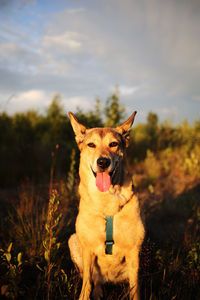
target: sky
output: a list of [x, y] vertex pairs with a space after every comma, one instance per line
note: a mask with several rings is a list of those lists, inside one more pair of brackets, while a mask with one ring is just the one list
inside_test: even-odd
[[145, 121], [149, 111], [157, 113], [161, 121], [167, 120], [176, 124], [185, 120], [192, 123], [196, 120], [200, 120], [200, 0], [194, 0], [59, 0], [55, 1], [47, 0], [0, 0], [0, 112], [7, 111], [10, 115], [19, 112], [24, 112], [31, 109], [44, 113], [55, 95], [60, 93], [65, 112], [71, 111], [76, 112], [77, 107], [85, 112], [94, 109], [95, 99], [100, 98], [103, 106], [106, 100], [118, 86], [120, 100], [126, 108], [127, 116], [135, 110], [139, 111], [136, 118], [141, 122]]

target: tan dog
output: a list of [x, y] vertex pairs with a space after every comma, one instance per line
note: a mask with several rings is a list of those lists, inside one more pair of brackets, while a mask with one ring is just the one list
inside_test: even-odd
[[[125, 157], [125, 151], [128, 144], [129, 134], [136, 112], [134, 112], [129, 119], [120, 126], [116, 128], [96, 128], [88, 129], [78, 121], [72, 113], [69, 113], [72, 126], [76, 136], [76, 140], [80, 151], [80, 165], [79, 169], [80, 179], [79, 191], [80, 195], [80, 199], [79, 212], [76, 221], [76, 233], [71, 236], [69, 240], [69, 246], [72, 260], [78, 267], [83, 280], [81, 293], [79, 299], [83, 300], [90, 299], [92, 283], [94, 284], [93, 295], [94, 299], [101, 299], [103, 295], [101, 285], [105, 282], [109, 281], [115, 283], [129, 280], [130, 287], [130, 299], [139, 300], [138, 274], [139, 262], [139, 251], [144, 238], [144, 229], [140, 214], [139, 202], [137, 197], [134, 193], [131, 177], [128, 173]], [[106, 235], [112, 235], [107, 242], [106, 241]], [[107, 217], [111, 217], [112, 221], [108, 224]]]

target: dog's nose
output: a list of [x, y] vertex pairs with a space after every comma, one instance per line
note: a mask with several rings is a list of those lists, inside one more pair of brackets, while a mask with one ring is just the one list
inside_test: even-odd
[[104, 157], [99, 157], [97, 161], [97, 165], [102, 169], [104, 170], [108, 168], [110, 166], [111, 162], [112, 161], [108, 158]]

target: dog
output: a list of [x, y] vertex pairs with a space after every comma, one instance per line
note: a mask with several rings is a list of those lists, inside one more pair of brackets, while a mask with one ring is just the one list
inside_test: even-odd
[[144, 237], [145, 232], [143, 223], [140, 214], [139, 202], [133, 188], [132, 179], [128, 172], [126, 161], [126, 149], [129, 143], [130, 132], [136, 113], [135, 111], [126, 122], [115, 128], [87, 128], [77, 120], [74, 114], [70, 112], [69, 114], [72, 127], [74, 131], [77, 144], [80, 150], [80, 161], [79, 170], [80, 180], [79, 189], [80, 199], [79, 210], [76, 222], [76, 232], [70, 236], [68, 243], [72, 262], [77, 266], [83, 281], [79, 300], [83, 300], [90, 299], [91, 292], [93, 298], [98, 300], [103, 298], [102, 284], [106, 282], [111, 282], [116, 283], [125, 281], [129, 281], [130, 291], [130, 299], [139, 300], [138, 270], [139, 268], [139, 253]]

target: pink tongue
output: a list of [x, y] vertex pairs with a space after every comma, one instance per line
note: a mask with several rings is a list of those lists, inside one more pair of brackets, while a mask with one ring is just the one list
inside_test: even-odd
[[99, 172], [97, 173], [96, 174], [96, 185], [98, 189], [102, 192], [104, 192], [108, 191], [111, 184], [111, 182], [109, 174], [106, 172]]

